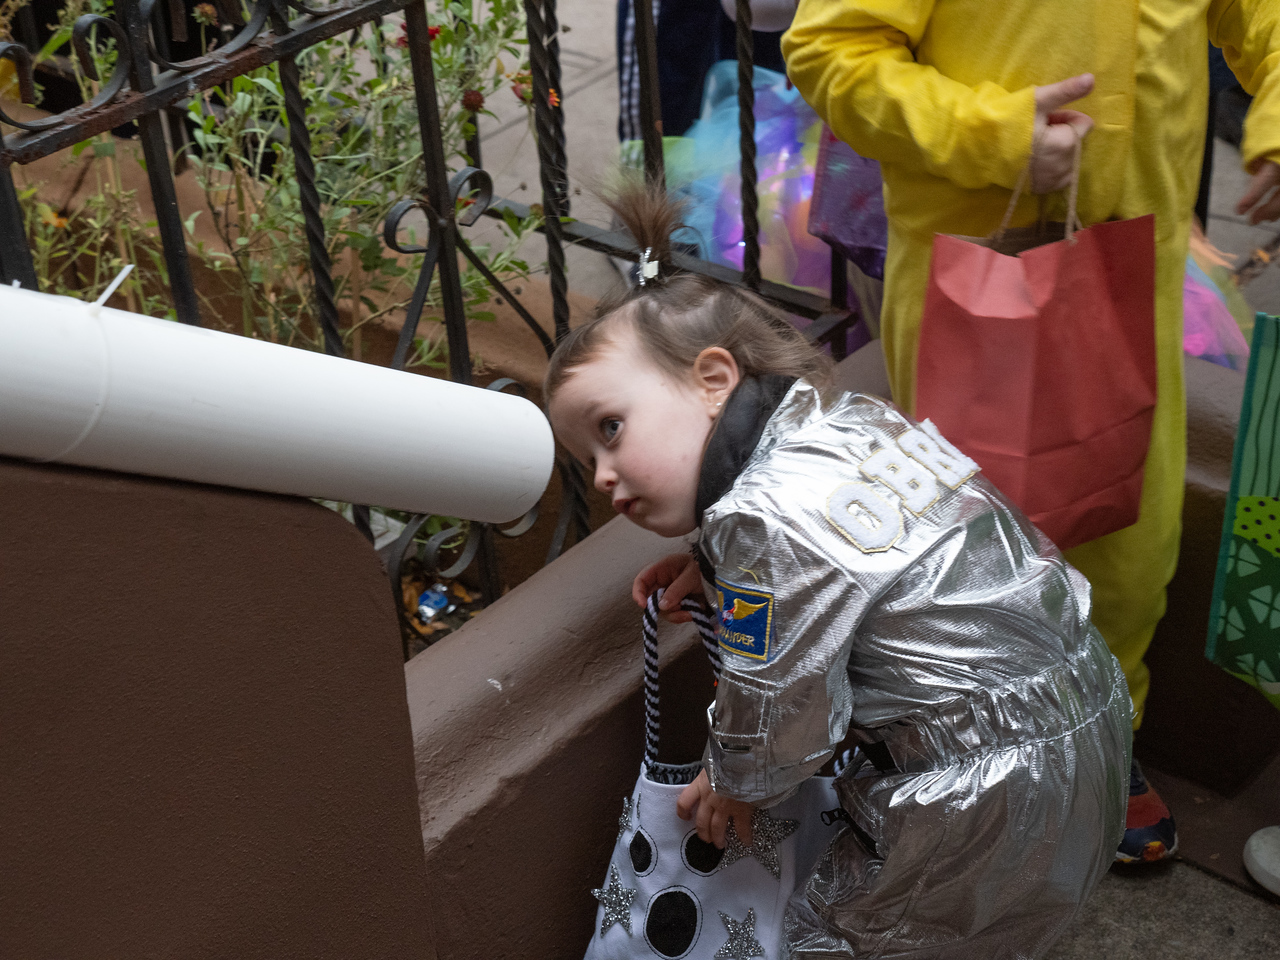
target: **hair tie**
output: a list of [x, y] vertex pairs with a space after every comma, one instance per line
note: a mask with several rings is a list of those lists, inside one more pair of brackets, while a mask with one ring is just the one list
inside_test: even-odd
[[646, 282], [657, 278], [659, 271], [659, 262], [655, 260], [651, 260], [652, 251], [652, 247], [646, 247], [641, 253], [638, 262], [639, 271], [638, 274], [638, 280], [641, 287], [645, 286]]

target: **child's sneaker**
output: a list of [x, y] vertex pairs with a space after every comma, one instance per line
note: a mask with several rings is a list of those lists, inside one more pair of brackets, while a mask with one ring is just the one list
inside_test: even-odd
[[1124, 837], [1115, 857], [1117, 863], [1156, 862], [1173, 856], [1177, 849], [1176, 825], [1167, 806], [1146, 779], [1135, 759], [1131, 764], [1129, 797]]
[[1245, 845], [1243, 856], [1246, 871], [1253, 880], [1273, 894], [1280, 896], [1280, 826], [1270, 826], [1254, 832]]

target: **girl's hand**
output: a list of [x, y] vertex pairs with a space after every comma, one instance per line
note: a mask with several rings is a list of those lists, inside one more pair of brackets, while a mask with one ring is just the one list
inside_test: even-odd
[[704, 769], [693, 782], [683, 790], [677, 801], [677, 812], [681, 819], [688, 820], [697, 816], [697, 833], [700, 839], [722, 849], [725, 847], [725, 836], [730, 819], [734, 822], [736, 831], [743, 844], [750, 847], [752, 841], [751, 820], [754, 809], [750, 804], [718, 795], [711, 789], [707, 773]]
[[1068, 104], [1087, 96], [1094, 88], [1093, 74], [1083, 74], [1057, 83], [1035, 87], [1035, 114], [1031, 163], [1031, 189], [1033, 193], [1042, 194], [1065, 189], [1071, 181], [1076, 143], [1087, 135], [1093, 125], [1093, 120], [1087, 115], [1078, 111], [1061, 109]]
[[1237, 215], [1249, 215], [1251, 224], [1257, 224], [1265, 220], [1275, 220], [1280, 218], [1280, 189], [1280, 165], [1272, 161], [1263, 161], [1259, 166], [1244, 197], [1238, 202]]
[[659, 605], [662, 618], [672, 623], [689, 622], [692, 618], [690, 614], [680, 608], [680, 602], [687, 596], [701, 591], [701, 578], [696, 559], [688, 552], [666, 556], [639, 573], [633, 584], [633, 599], [642, 608], [646, 606], [649, 597], [657, 588], [667, 588]]

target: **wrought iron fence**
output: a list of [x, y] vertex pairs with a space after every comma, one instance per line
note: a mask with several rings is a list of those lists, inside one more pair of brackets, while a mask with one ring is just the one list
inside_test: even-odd
[[[397, 14], [403, 15], [425, 171], [425, 192], [396, 201], [385, 218], [384, 242], [393, 252], [423, 256], [391, 364], [398, 369], [405, 365], [434, 279], [439, 284], [452, 380], [470, 384], [472, 376], [459, 256], [470, 262], [527, 323], [549, 355], [570, 327], [564, 249], [571, 243], [634, 262], [639, 254], [628, 237], [570, 218], [563, 105], [551, 94], [561, 88], [557, 0], [524, 0], [535, 119], [554, 340], [476, 253], [462, 232], [482, 216], [528, 218], [528, 206], [494, 197], [491, 178], [481, 167], [478, 133], [466, 141], [470, 165], [451, 172], [446, 164], [427, 10], [422, 0], [344, 0], [322, 5], [299, 0], [216, 0], [217, 11], [234, 29], [219, 49], [184, 60], [171, 60], [170, 42], [187, 40], [183, 0], [116, 0], [112, 18], [87, 13], [75, 22], [71, 45], [85, 73], [96, 80], [90, 48], [98, 36], [113, 37], [117, 52], [113, 71], [88, 102], [43, 118], [20, 120], [0, 111], [0, 121], [17, 130], [0, 139], [0, 281], [40, 289], [12, 174], [12, 165], [29, 163], [131, 122], [137, 126], [177, 320], [200, 325], [201, 315], [175, 190], [172, 153], [185, 141], [180, 105], [194, 95], [275, 62], [279, 68], [313, 281], [314, 317], [326, 352], [342, 357], [344, 349], [297, 60], [306, 48]], [[751, 288], [787, 312], [812, 320], [806, 333], [842, 359], [847, 331], [858, 315], [848, 300], [844, 262], [833, 250], [830, 298], [761, 279], [756, 186], [751, 15], [748, 0], [737, 0], [739, 112], [744, 252], [743, 271], [677, 253], [677, 267]], [[634, 0], [645, 176], [653, 183], [665, 182], [652, 0]], [[519, 536], [531, 528], [535, 513], [507, 528], [472, 523], [455, 562], [441, 575], [455, 575], [475, 562], [486, 604], [500, 594], [494, 535]], [[584, 480], [577, 465], [562, 458], [557, 465], [563, 497], [546, 561], [589, 533]], [[24, 7], [16, 19], [17, 42], [0, 42], [0, 59], [13, 63], [23, 101], [34, 102], [33, 57], [38, 39], [30, 10]], [[399, 589], [401, 565], [427, 518], [418, 516], [407, 524], [391, 551], [389, 568], [396, 608], [407, 627]], [[429, 225], [425, 243], [410, 245], [400, 240], [400, 225], [412, 211], [421, 211]], [[432, 536], [425, 545], [427, 563], [434, 565], [442, 546], [464, 531], [455, 527]], [[356, 507], [355, 522], [370, 536], [368, 509]], [[502, 390], [513, 384], [504, 379], [490, 386]]]

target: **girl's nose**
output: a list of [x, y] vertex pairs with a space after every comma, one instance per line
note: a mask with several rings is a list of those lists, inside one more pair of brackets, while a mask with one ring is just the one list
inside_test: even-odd
[[617, 478], [615, 472], [604, 466], [597, 466], [594, 476], [594, 486], [599, 492], [609, 494], [617, 484]]

